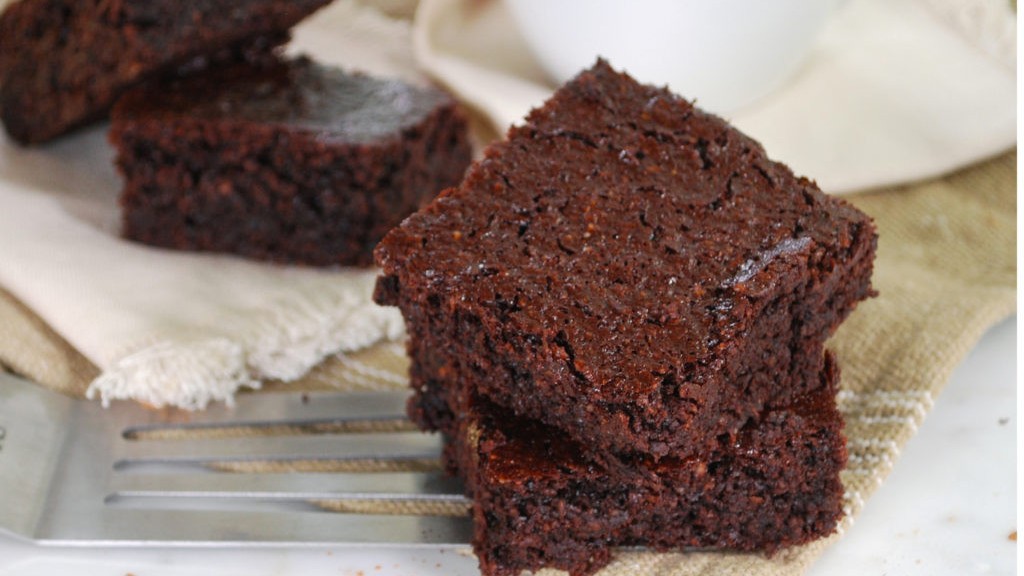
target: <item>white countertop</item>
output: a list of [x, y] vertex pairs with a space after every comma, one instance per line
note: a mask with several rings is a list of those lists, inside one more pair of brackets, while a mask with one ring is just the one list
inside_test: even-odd
[[[957, 370], [918, 433], [906, 447], [889, 478], [870, 499], [861, 515], [838, 543], [828, 549], [809, 575], [939, 575], [1014, 574], [1017, 545], [1009, 536], [1017, 531], [1016, 444], [1018, 425], [1016, 386], [1016, 319], [995, 326]], [[476, 559], [456, 550], [424, 549], [75, 549], [43, 548], [0, 537], [0, 576], [82, 575], [86, 576], [241, 575], [252, 576], [329, 574], [347, 576], [477, 575]]]

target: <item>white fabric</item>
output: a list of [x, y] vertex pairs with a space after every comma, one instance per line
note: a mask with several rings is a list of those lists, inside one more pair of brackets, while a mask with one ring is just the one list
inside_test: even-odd
[[[1006, 0], [851, 0], [836, 13], [803, 67], [781, 89], [728, 119], [761, 142], [772, 157], [783, 160], [797, 172], [813, 178], [829, 193], [843, 193], [941, 175], [1013, 147], [1016, 137], [1015, 17]], [[529, 108], [542, 102], [553, 89], [531, 57], [502, 1], [422, 0], [413, 31], [417, 59], [428, 72], [486, 115], [499, 131], [520, 120]], [[663, 53], [652, 57], [673, 58]]]
[[[377, 307], [370, 300], [376, 270], [326, 270], [268, 265], [231, 256], [182, 253], [152, 248], [118, 239], [117, 195], [122, 184], [112, 165], [113, 151], [106, 142], [105, 125], [40, 148], [23, 149], [0, 137], [0, 285], [18, 297], [103, 371], [89, 391], [105, 400], [130, 398], [158, 406], [202, 407], [212, 400], [229, 401], [239, 386], [257, 386], [263, 378], [296, 379], [328, 355], [361, 348], [378, 341], [400, 337], [404, 327], [396, 309]], [[349, 3], [337, 3], [300, 26], [290, 50], [309, 53], [319, 60], [384, 75], [420, 81], [411, 57], [408, 23], [386, 19], [374, 11]]]

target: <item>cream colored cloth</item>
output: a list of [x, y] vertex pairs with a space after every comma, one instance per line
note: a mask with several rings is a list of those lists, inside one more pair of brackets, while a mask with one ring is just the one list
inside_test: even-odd
[[[1016, 18], [1008, 3], [998, 0], [851, 0], [834, 15], [802, 69], [779, 90], [728, 119], [764, 145], [771, 156], [783, 160], [798, 173], [812, 176], [827, 193], [844, 193], [941, 175], [1007, 150], [1016, 143]], [[531, 56], [501, 0], [423, 0], [416, 17], [414, 39], [417, 59], [423, 68], [486, 116], [500, 134], [554, 90]], [[662, 60], [687, 57], [714, 58], [713, 54], [682, 55], [656, 54]]]

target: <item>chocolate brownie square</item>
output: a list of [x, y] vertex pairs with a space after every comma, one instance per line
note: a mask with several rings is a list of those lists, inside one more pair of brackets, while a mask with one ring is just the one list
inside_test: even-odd
[[110, 137], [118, 152], [117, 164], [126, 179], [122, 198], [124, 237], [149, 244], [184, 250], [229, 252], [257, 259], [311, 265], [367, 265], [372, 263], [372, 249], [385, 233], [444, 189], [459, 182], [472, 157], [465, 120], [453, 99], [438, 89], [350, 73], [300, 58], [237, 64], [144, 85], [127, 93], [113, 109]]
[[0, 16], [0, 119], [13, 139], [23, 144], [42, 143], [106, 115], [120, 93], [139, 82], [224, 50], [247, 50], [285, 41], [289, 28], [331, 0], [236, 0], [228, 3], [212, 0], [150, 0], [142, 2], [87, 0], [19, 0], [8, 5]]
[[735, 437], [748, 420], [771, 406], [787, 406], [819, 386], [825, 340], [860, 301], [873, 293], [870, 280], [877, 239], [872, 221], [848, 203], [822, 193], [814, 183], [769, 159], [760, 145], [723, 121], [664, 89], [643, 85], [601, 61], [560, 89], [501, 142], [491, 145], [457, 188], [448, 191], [387, 235], [375, 252], [383, 273], [377, 284], [376, 301], [400, 307], [409, 329], [414, 395], [409, 412], [427, 430], [445, 425], [431, 418], [443, 412], [424, 405], [444, 396], [477, 394], [517, 415], [558, 428], [579, 444], [603, 451], [679, 457], [704, 454], [726, 437]]
[[556, 430], [534, 421], [518, 419], [507, 410], [476, 402], [460, 421], [445, 450], [449, 465], [459, 471], [473, 497], [474, 548], [485, 576], [513, 576], [523, 570], [558, 567], [576, 576], [593, 572], [610, 561], [614, 547], [642, 546], [657, 550], [712, 549], [771, 552], [832, 533], [842, 515], [842, 486], [838, 475], [847, 460], [841, 418], [833, 401], [838, 373], [829, 357], [816, 393], [800, 398], [791, 406], [770, 408], [744, 426], [734, 440], [721, 439], [711, 452], [701, 457], [633, 458], [612, 467], [585, 458], [588, 451]]

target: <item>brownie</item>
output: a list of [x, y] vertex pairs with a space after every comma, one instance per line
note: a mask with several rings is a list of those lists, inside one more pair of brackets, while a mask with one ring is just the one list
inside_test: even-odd
[[441, 90], [352, 73], [299, 58], [238, 64], [144, 85], [127, 93], [112, 110], [111, 140], [118, 151], [117, 164], [126, 179], [122, 198], [124, 237], [149, 244], [184, 250], [228, 252], [265, 260], [313, 265], [371, 265], [373, 248], [385, 233], [445, 188], [459, 182], [472, 157], [465, 119], [453, 99]]
[[701, 548], [772, 552], [832, 533], [842, 515], [842, 487], [838, 475], [846, 460], [841, 418], [833, 401], [838, 372], [830, 358], [825, 364], [817, 392], [796, 400], [792, 405], [768, 409], [743, 427], [735, 440], [720, 440], [711, 452], [700, 458], [633, 458], [627, 466], [611, 468], [583, 458], [587, 450], [558, 431], [535, 421], [523, 420], [486, 402], [474, 404], [446, 444], [445, 457], [459, 472], [473, 496], [474, 546], [484, 576], [512, 576], [523, 570], [558, 567], [576, 576], [595, 571], [610, 561], [614, 547], [643, 546], [662, 551]]
[[[491, 144], [463, 181], [389, 233], [375, 251], [382, 272], [375, 295], [377, 302], [400, 307], [410, 334], [412, 398], [409, 414], [428, 430], [442, 426], [429, 404], [446, 395], [475, 393], [521, 417], [538, 420], [599, 451], [679, 457], [707, 452], [767, 407], [788, 405], [819, 387], [825, 340], [860, 301], [873, 293], [870, 280], [877, 239], [872, 220], [845, 201], [823, 194], [813, 182], [770, 160], [757, 142], [667, 90], [640, 84], [601, 61], [565, 85], [500, 143]], [[432, 379], [441, 367], [452, 374]]]
[[143, 2], [96, 0], [19, 0], [8, 5], [0, 17], [0, 118], [13, 140], [25, 144], [42, 143], [104, 116], [122, 91], [146, 79], [231, 47], [241, 50], [254, 46], [284, 42], [289, 28], [330, 0], [237, 0], [227, 3], [211, 0], [151, 0]]

